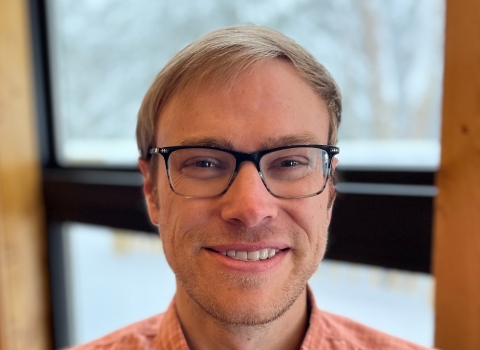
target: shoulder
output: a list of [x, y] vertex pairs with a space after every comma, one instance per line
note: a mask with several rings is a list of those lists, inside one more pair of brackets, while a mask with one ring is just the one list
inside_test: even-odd
[[164, 314], [160, 314], [141, 321], [137, 322], [98, 339], [83, 345], [72, 348], [71, 350], [99, 350], [148, 349], [154, 349], [153, 343], [159, 328], [164, 318]]
[[330, 346], [325, 347], [329, 349], [362, 350], [385, 349], [406, 350], [425, 350], [429, 349], [379, 331], [369, 327], [347, 318], [322, 311], [320, 311], [320, 316], [324, 324], [325, 334], [325, 340]]

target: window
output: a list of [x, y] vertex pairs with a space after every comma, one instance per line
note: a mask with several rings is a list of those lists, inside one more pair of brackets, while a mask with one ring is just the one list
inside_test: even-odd
[[[357, 1], [353, 0], [252, 0], [241, 2], [213, 0], [142, 1], [84, 0], [30, 0], [41, 146], [43, 157], [44, 190], [49, 232], [55, 347], [60, 348], [91, 337], [81, 325], [88, 310], [78, 293], [85, 286], [82, 271], [87, 259], [109, 255], [104, 251], [84, 257], [83, 245], [92, 244], [101, 251], [101, 241], [128, 241], [129, 251], [145, 258], [143, 242], [153, 242], [138, 232], [156, 232], [146, 218], [141, 190], [142, 178], [135, 169], [137, 153], [134, 137], [136, 114], [142, 98], [154, 76], [175, 52], [202, 34], [219, 27], [241, 23], [256, 23], [279, 29], [310, 50], [330, 71], [341, 87], [344, 104], [343, 120], [340, 129], [340, 165], [337, 201], [335, 205], [326, 262], [312, 280], [319, 292], [330, 286], [332, 295], [338, 294], [328, 278], [336, 278], [341, 289], [347, 284], [366, 298], [383, 295], [385, 301], [403, 301], [417, 310], [423, 309], [422, 334], [412, 335], [410, 339], [427, 345], [432, 326], [429, 294], [433, 283], [429, 274], [430, 262], [432, 199], [436, 192], [433, 182], [434, 172], [438, 165], [440, 109], [443, 62], [444, 0]], [[335, 305], [335, 300], [323, 295], [325, 305]], [[376, 284], [370, 280], [394, 281]], [[401, 329], [400, 317], [394, 323]]]
[[242, 23], [252, 23], [270, 26], [284, 32], [306, 48], [329, 69], [341, 88], [344, 98], [343, 120], [340, 130], [340, 167], [410, 168], [435, 169], [439, 159], [439, 130], [443, 59], [444, 2], [440, 0], [418, 1], [358, 1], [272, 0], [239, 2], [214, 0], [151, 1], [93, 1], [51, 0], [47, 2], [52, 81], [58, 158], [61, 164], [102, 164], [135, 165], [137, 157], [134, 136], [136, 114], [142, 98], [154, 76], [178, 50], [196, 38], [216, 28]]
[[[127, 325], [166, 310], [175, 291], [175, 278], [164, 256], [160, 239], [155, 235], [96, 226], [67, 223], [63, 228], [62, 233], [64, 241], [64, 259], [66, 268], [67, 304], [70, 326], [69, 333], [70, 345], [85, 343]], [[327, 311], [346, 316], [383, 331], [426, 346], [433, 345], [433, 279], [428, 274], [402, 271], [336, 261], [326, 260], [309, 281], [319, 307]], [[416, 327], [411, 327], [412, 318]]]

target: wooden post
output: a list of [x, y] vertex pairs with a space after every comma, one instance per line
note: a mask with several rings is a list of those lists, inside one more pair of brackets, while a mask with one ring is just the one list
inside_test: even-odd
[[29, 38], [29, 20], [26, 0], [0, 0], [0, 350], [42, 350], [51, 349], [47, 282], [46, 277], [47, 273], [45, 233], [41, 195], [40, 169], [36, 138], [33, 92], [33, 78], [31, 68], [31, 44]]
[[435, 204], [434, 259], [434, 272], [436, 279], [436, 321], [435, 346], [445, 350], [480, 350], [480, 0], [448, 0], [447, 3], [444, 90], [443, 105], [442, 146], [441, 166], [436, 180], [439, 191]]

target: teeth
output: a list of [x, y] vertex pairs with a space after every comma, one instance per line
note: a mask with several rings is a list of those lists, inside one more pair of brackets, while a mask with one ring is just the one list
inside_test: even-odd
[[268, 258], [268, 253], [269, 249], [263, 249], [259, 251], [259, 258], [260, 260], [264, 260]]
[[236, 251], [236, 255], [235, 257], [240, 260], [247, 260], [248, 258], [248, 253], [245, 251]]
[[270, 258], [274, 256], [278, 250], [272, 249], [270, 248], [268, 251], [268, 258]]
[[262, 249], [258, 251], [249, 252], [245, 251], [237, 251], [233, 250], [227, 251], [222, 251], [221, 254], [235, 259], [247, 261], [252, 261], [265, 260], [274, 257], [278, 250], [271, 248], [265, 248], [267, 249]]

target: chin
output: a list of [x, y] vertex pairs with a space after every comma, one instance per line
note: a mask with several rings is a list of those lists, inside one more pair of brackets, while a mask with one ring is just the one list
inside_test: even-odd
[[291, 285], [287, 289], [284, 285], [271, 288], [257, 280], [246, 279], [237, 287], [235, 283], [230, 283], [228, 287], [211, 285], [202, 287], [182, 284], [187, 293], [196, 303], [200, 308], [214, 319], [223, 324], [235, 326], [255, 326], [267, 324], [274, 321], [286, 313], [296, 301], [306, 286], [306, 282], [295, 286]]
[[[220, 298], [220, 300], [201, 300], [194, 299], [200, 307], [214, 319], [223, 324], [235, 326], [257, 326], [267, 324], [274, 321], [287, 312], [297, 299], [301, 291], [297, 295], [293, 295], [286, 298], [271, 298], [258, 300], [256, 297], [250, 296], [248, 292], [240, 298]], [[247, 298], [252, 297], [252, 299]]]

